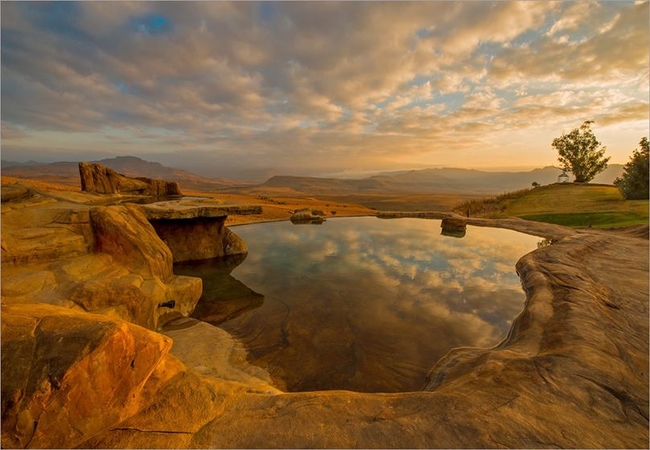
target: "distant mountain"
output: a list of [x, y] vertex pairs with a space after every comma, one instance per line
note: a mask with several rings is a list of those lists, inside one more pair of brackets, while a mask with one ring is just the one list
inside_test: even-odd
[[3, 169], [12, 167], [23, 166], [32, 166], [45, 164], [46, 163], [41, 163], [34, 161], [31, 160], [26, 162], [22, 162], [10, 161], [2, 160], [1, 164], [2, 168]]
[[[446, 193], [483, 194], [490, 195], [527, 188], [534, 182], [543, 185], [557, 182], [562, 170], [551, 166], [524, 172], [491, 172], [469, 169], [446, 168], [403, 171], [379, 175], [361, 179], [345, 179], [287, 176], [274, 176], [256, 188], [286, 188], [298, 193], [314, 195], [333, 195], [407, 193]], [[622, 165], [614, 164], [594, 179], [593, 183], [612, 184], [615, 178], [621, 174], [623, 169]]]
[[624, 165], [620, 164], [609, 164], [605, 170], [595, 177], [592, 183], [613, 184], [615, 179], [623, 174], [624, 170]]
[[[347, 179], [289, 176], [274, 176], [261, 185], [243, 188], [250, 191], [261, 191], [268, 188], [284, 189], [297, 194], [318, 195], [396, 194], [411, 193], [447, 193], [492, 195], [530, 187], [534, 181], [542, 185], [555, 183], [561, 172], [558, 168], [550, 166], [525, 172], [490, 172], [471, 169], [444, 168], [391, 172], [360, 179]], [[155, 178], [178, 182], [182, 189], [211, 190], [240, 190], [243, 183], [230, 180], [206, 178], [186, 171], [168, 167], [133, 156], [123, 156], [91, 162], [97, 162], [111, 168], [128, 177], [142, 177]], [[21, 163], [10, 161], [2, 161], [2, 175], [75, 185], [79, 185], [78, 162], [37, 163], [33, 162]], [[623, 172], [623, 165], [613, 164], [594, 179], [594, 183], [612, 184], [615, 178]]]
[[[234, 186], [235, 182], [221, 179], [217, 180], [193, 174], [189, 172], [164, 166], [159, 163], [147, 161], [137, 157], [129, 156], [121, 156], [119, 157], [92, 161], [111, 168], [119, 173], [129, 177], [145, 177], [179, 182], [181, 189], [221, 189]], [[78, 162], [58, 162], [46, 164], [42, 163], [18, 163], [10, 161], [2, 161], [2, 175], [41, 180], [66, 182], [70, 184], [78, 182], [79, 178]]]

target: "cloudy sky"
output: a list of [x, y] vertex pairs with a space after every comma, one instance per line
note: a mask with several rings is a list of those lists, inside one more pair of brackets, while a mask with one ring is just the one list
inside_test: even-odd
[[430, 167], [531, 168], [557, 163], [551, 140], [589, 120], [596, 120], [592, 128], [614, 162], [625, 163], [649, 127], [649, 2], [567, 2], [535, 1], [513, 2], [428, 1], [422, 2], [70, 2], [59, 3], [1, 2], [1, 40], [2, 160], [87, 160], [132, 155], [205, 174], [235, 178], [277, 174], [354, 175], [379, 171]]

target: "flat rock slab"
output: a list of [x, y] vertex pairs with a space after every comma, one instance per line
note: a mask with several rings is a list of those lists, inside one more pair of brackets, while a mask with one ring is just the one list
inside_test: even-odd
[[213, 200], [177, 200], [160, 202], [139, 206], [148, 220], [210, 218], [226, 217], [230, 214], [246, 215], [247, 214], [261, 214], [261, 206], [219, 204]]

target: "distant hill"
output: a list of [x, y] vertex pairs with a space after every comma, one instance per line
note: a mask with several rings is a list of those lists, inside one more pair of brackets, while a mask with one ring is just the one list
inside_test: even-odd
[[[111, 168], [128, 177], [142, 177], [155, 178], [178, 182], [182, 189], [262, 192], [266, 189], [280, 189], [290, 194], [315, 196], [320, 195], [380, 195], [414, 193], [425, 194], [450, 193], [468, 195], [492, 195], [530, 187], [534, 181], [542, 185], [555, 183], [561, 171], [551, 166], [524, 172], [490, 172], [470, 169], [444, 168], [391, 172], [360, 179], [343, 179], [293, 176], [274, 176], [261, 185], [240, 187], [244, 183], [221, 179], [212, 179], [131, 156], [122, 156], [90, 162], [97, 162]], [[62, 162], [48, 163], [2, 161], [2, 175], [65, 184], [72, 186], [79, 186], [78, 162]], [[610, 184], [623, 172], [623, 165], [613, 164], [594, 179], [594, 183]]]
[[[128, 156], [119, 157], [92, 161], [111, 168], [119, 173], [129, 177], [145, 177], [178, 182], [182, 189], [222, 189], [234, 186], [235, 182], [221, 179], [217, 180], [193, 174], [189, 172], [164, 166], [160, 163], [147, 161], [137, 157]], [[55, 181], [79, 185], [79, 175], [78, 162], [57, 162], [48, 164], [31, 162], [23, 163], [18, 163], [10, 161], [2, 161], [2, 175], [46, 181]]]
[[[316, 195], [334, 195], [406, 193], [468, 193], [495, 194], [531, 187], [533, 182], [543, 185], [555, 183], [562, 172], [557, 168], [550, 166], [544, 168], [523, 172], [491, 172], [469, 169], [447, 168], [414, 170], [382, 174], [362, 179], [343, 179], [289, 176], [275, 176], [255, 188], [280, 188], [289, 189], [297, 193]], [[621, 174], [623, 169], [622, 165], [614, 164], [594, 179], [593, 183], [604, 184], [612, 184], [615, 178]]]
[[566, 183], [564, 184], [555, 184], [499, 196], [488, 200], [472, 200], [456, 206], [456, 211], [462, 213], [469, 211], [472, 217], [502, 218], [519, 217], [524, 219], [576, 227], [610, 228], [646, 225], [645, 231], [639, 230], [647, 238], [648, 200], [624, 200], [620, 192], [616, 187], [599, 184], [580, 184]]
[[10, 161], [2, 160], [1, 165], [3, 170], [4, 169], [12, 167], [29, 166], [31, 166], [42, 165], [46, 163], [41, 163], [34, 161], [31, 160], [26, 162], [22, 162]]

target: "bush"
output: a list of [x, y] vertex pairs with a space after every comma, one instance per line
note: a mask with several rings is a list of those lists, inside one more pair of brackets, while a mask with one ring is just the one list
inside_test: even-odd
[[622, 177], [616, 179], [614, 183], [620, 190], [625, 199], [650, 199], [649, 188], [649, 145], [647, 137], [643, 137], [639, 142], [640, 149], [635, 149], [631, 157], [629, 162], [625, 165]]

